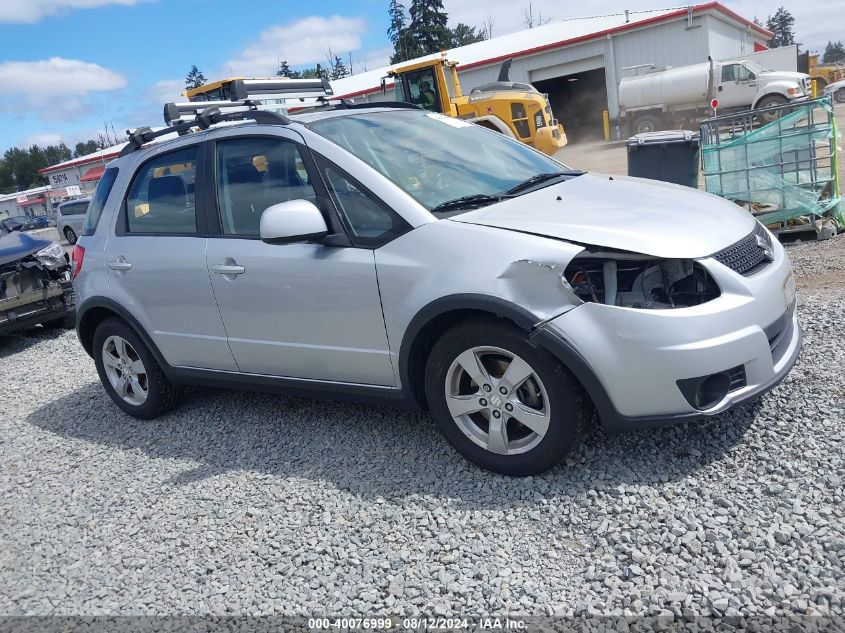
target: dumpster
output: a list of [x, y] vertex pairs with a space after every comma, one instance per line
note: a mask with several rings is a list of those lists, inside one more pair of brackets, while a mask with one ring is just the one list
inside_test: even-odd
[[699, 164], [699, 134], [686, 130], [672, 130], [639, 134], [627, 139], [628, 175], [683, 185], [694, 188], [698, 188]]

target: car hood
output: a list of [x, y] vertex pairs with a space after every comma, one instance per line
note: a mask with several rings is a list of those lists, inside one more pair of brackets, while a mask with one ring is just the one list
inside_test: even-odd
[[451, 217], [451, 220], [530, 233], [568, 241], [668, 258], [697, 258], [709, 256], [748, 235], [756, 225], [753, 217], [735, 204], [713, 195], [685, 187], [644, 179], [588, 173], [548, 187], [463, 214]]
[[765, 79], [767, 82], [778, 81], [792, 81], [802, 86], [802, 80], [808, 76], [800, 72], [784, 71], [766, 71], [761, 73], [761, 77]]
[[41, 238], [33, 237], [27, 234], [15, 231], [7, 234], [0, 234], [0, 266], [5, 264], [21, 259], [50, 245], [51, 241]]

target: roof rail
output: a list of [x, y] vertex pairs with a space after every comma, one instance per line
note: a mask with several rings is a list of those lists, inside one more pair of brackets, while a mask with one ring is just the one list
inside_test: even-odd
[[[139, 128], [133, 131], [126, 131], [129, 140], [126, 146], [120, 152], [119, 156], [127, 155], [139, 149], [145, 144], [159, 137], [175, 133], [181, 136], [190, 132], [193, 128], [206, 129], [215, 124], [230, 121], [253, 120], [258, 123], [286, 125], [290, 123], [290, 119], [283, 115], [270, 111], [251, 109], [225, 112], [215, 105], [209, 106], [209, 102], [196, 102], [198, 103], [181, 104], [167, 103], [164, 108], [164, 118], [168, 126], [155, 131], [148, 127]], [[191, 112], [196, 116], [187, 120], [180, 118], [180, 112]], [[231, 107], [243, 107], [251, 102], [240, 103], [221, 102]], [[195, 107], [200, 104], [201, 110]]]

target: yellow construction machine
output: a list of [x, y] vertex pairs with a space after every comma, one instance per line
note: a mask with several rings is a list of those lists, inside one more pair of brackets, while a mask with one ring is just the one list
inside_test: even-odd
[[547, 97], [529, 84], [510, 82], [509, 75], [511, 60], [507, 60], [502, 64], [497, 81], [476, 87], [467, 95], [463, 94], [457, 72], [457, 62], [451, 61], [443, 54], [437, 58], [400, 66], [390, 71], [382, 81], [383, 90], [389, 77], [394, 81], [394, 92], [396, 100], [416, 104], [428, 110], [468, 121], [491, 129], [521, 141], [551, 156], [566, 145], [567, 139], [563, 128], [554, 117]]
[[845, 79], [845, 63], [839, 62], [824, 64], [819, 63], [819, 55], [811, 53], [808, 58], [809, 70], [808, 70], [811, 80], [815, 82], [818, 95], [820, 96], [827, 85]]

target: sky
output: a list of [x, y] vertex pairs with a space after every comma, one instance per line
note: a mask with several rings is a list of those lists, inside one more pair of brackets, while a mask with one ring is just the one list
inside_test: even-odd
[[[353, 71], [373, 70], [387, 63], [391, 48], [386, 37], [388, 0], [275, 0], [259, 2], [249, 0], [0, 0], [0, 152], [15, 145], [66, 143], [72, 147], [78, 141], [93, 138], [107, 127], [121, 134], [128, 128], [162, 124], [161, 109], [164, 102], [178, 100], [190, 65], [196, 64], [209, 80], [231, 76], [269, 76], [283, 58], [294, 68], [324, 63], [329, 50], [351, 60]], [[460, 21], [477, 27], [491, 21], [494, 36], [522, 29], [528, 4], [546, 20], [674, 6], [672, 0], [594, 0], [583, 5], [552, 0], [443, 0], [451, 26]], [[830, 19], [830, 2], [804, 0], [784, 5], [795, 15], [797, 40], [811, 50], [822, 49], [828, 40], [845, 40], [844, 22]], [[722, 0], [724, 4], [744, 17], [765, 19], [777, 6], [763, 0]]]

